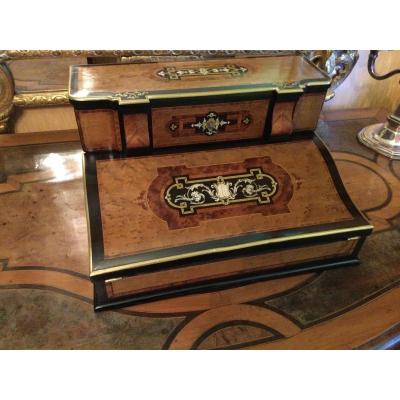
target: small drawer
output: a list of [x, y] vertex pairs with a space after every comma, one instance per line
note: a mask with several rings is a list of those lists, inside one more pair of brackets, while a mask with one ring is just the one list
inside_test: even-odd
[[166, 147], [202, 143], [260, 138], [263, 136], [269, 103], [269, 99], [225, 103], [206, 104], [187, 106], [163, 107], [154, 107], [152, 110], [152, 121], [153, 143], [154, 147]]

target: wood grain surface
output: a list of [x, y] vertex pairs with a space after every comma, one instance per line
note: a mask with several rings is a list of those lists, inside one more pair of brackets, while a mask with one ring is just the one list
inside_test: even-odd
[[82, 146], [85, 151], [106, 150], [122, 150], [120, 130], [119, 126], [118, 115], [116, 111], [104, 109], [105, 110], [80, 110], [75, 112], [79, 129]]
[[[300, 56], [237, 58], [229, 60], [218, 60], [194, 61], [139, 64], [105, 65], [85, 65], [75, 66], [72, 71], [75, 75], [71, 88], [71, 96], [78, 96], [82, 93], [100, 94], [106, 92], [146, 91], [161, 90], [176, 90], [192, 88], [222, 87], [236, 85], [250, 85], [266, 83], [283, 83], [301, 80], [327, 79], [319, 70], [312, 66]], [[238, 75], [227, 74], [205, 75], [199, 75], [172, 80], [160, 77], [156, 74], [165, 68], [172, 67], [178, 69], [182, 68], [219, 67], [227, 64], [232, 64], [246, 68], [248, 72]]]
[[[329, 111], [340, 111], [345, 109], [374, 108], [384, 108], [386, 113], [393, 112], [400, 102], [400, 87], [398, 75], [393, 76], [385, 80], [376, 80], [369, 75], [367, 66], [368, 60], [369, 50], [359, 50], [359, 59], [352, 72], [340, 86], [335, 91], [335, 97], [331, 100], [325, 103], [324, 110]], [[400, 50], [382, 51], [382, 49], [376, 62], [376, 69], [379, 74], [384, 74], [392, 70], [400, 67]]]
[[279, 102], [275, 103], [273, 110], [271, 136], [290, 134], [293, 130], [293, 115], [296, 104], [296, 101], [290, 101], [288, 102]]
[[[260, 138], [263, 136], [266, 119], [269, 103], [269, 99], [260, 100], [214, 104], [205, 104], [193, 106], [155, 107], [152, 110], [152, 121], [153, 141], [154, 147], [176, 146], [180, 145], [221, 141], [227, 141]], [[206, 117], [211, 112], [224, 115], [224, 120], [229, 123], [216, 133], [210, 136], [189, 126]], [[171, 131], [169, 126], [173, 121], [178, 127], [175, 131]], [[247, 125], [242, 122], [247, 117], [251, 122]]]
[[129, 149], [145, 148], [150, 147], [150, 134], [148, 126], [148, 118], [147, 114], [143, 113], [126, 113], [123, 115], [125, 138], [126, 144], [126, 148]]
[[296, 104], [293, 115], [293, 131], [310, 130], [315, 130], [320, 116], [321, 110], [324, 104], [325, 97], [325, 93], [304, 93], [299, 99]]
[[400, 308], [400, 229], [400, 162], [389, 160], [360, 145], [356, 138], [357, 132], [368, 124], [379, 122], [376, 111], [355, 113], [354, 109], [351, 114], [335, 113], [320, 122], [317, 132], [331, 149], [342, 178], [353, 200], [365, 213], [375, 227], [373, 234], [367, 238], [360, 255], [362, 261], [359, 266], [260, 282], [233, 288], [148, 303], [100, 314], [94, 314], [92, 284], [89, 280], [87, 237], [81, 164], [81, 149], [78, 143], [62, 143], [0, 148], [0, 162], [3, 167], [0, 176], [0, 349], [106, 349], [213, 348], [342, 349], [393, 346], [399, 334]]
[[[109, 258], [135, 254], [142, 252], [240, 235], [245, 233], [280, 230], [296, 227], [312, 226], [344, 221], [352, 219], [351, 215], [339, 196], [325, 162], [316, 144], [311, 139], [293, 142], [233, 148], [228, 151], [224, 149], [162, 155], [134, 157], [109, 160], [98, 160], [96, 164], [105, 257]], [[198, 225], [180, 229], [170, 229], [167, 222], [153, 212], [147, 200], [147, 195], [150, 185], [157, 177], [159, 168], [183, 165], [189, 168], [226, 164], [237, 164], [254, 157], [269, 157], [273, 163], [284, 169], [289, 176], [293, 187], [293, 195], [288, 205], [290, 212], [271, 215], [263, 215], [264, 207], [260, 206], [250, 214], [216, 220], [210, 219], [204, 220]], [[163, 191], [157, 191], [159, 207], [167, 207], [163, 198]], [[243, 173], [247, 170], [231, 170], [235, 172]], [[172, 210], [179, 215], [179, 210]], [[215, 173], [210, 170], [209, 176]], [[195, 175], [189, 178], [200, 178]]]
[[169, 288], [180, 285], [193, 283], [208, 279], [220, 278], [250, 272], [263, 271], [274, 268], [285, 266], [285, 267], [305, 262], [318, 261], [340, 256], [347, 256], [351, 254], [357, 242], [356, 240], [347, 240], [337, 242], [284, 250], [256, 256], [244, 257], [225, 261], [213, 262], [189, 267], [170, 270], [117, 279], [113, 279], [106, 281], [105, 285], [108, 297], [111, 298], [135, 294], [143, 292], [165, 288]]

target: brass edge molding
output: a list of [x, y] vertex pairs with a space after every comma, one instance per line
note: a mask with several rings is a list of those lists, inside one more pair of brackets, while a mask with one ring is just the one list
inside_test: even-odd
[[69, 98], [74, 101], [84, 102], [91, 101], [116, 101], [119, 105], [142, 104], [148, 103], [152, 100], [165, 99], [173, 99], [185, 97], [201, 97], [217, 95], [225, 95], [246, 93], [269, 92], [275, 91], [280, 94], [289, 93], [303, 93], [306, 87], [321, 86], [329, 86], [331, 81], [325, 79], [310, 81], [302, 81], [294, 82], [289, 84], [285, 83], [273, 83], [257, 87], [228, 87], [224, 89], [217, 89], [205, 91], [197, 91], [183, 92], [181, 91], [166, 93], [142, 91], [136, 91], [117, 93], [106, 92], [94, 94], [93, 92], [88, 92], [83, 95], [71, 94], [71, 84], [73, 81], [73, 72], [70, 76]]
[[308, 238], [329, 236], [329, 235], [352, 232], [367, 231], [373, 229], [373, 225], [367, 225], [350, 228], [345, 228], [330, 230], [323, 232], [316, 232], [307, 234], [303, 234], [290, 237], [281, 237], [262, 240], [246, 243], [240, 245], [224, 246], [191, 252], [155, 259], [126, 264], [114, 267], [105, 268], [100, 270], [93, 270], [92, 261], [90, 264], [90, 277], [95, 277], [118, 271], [123, 271], [128, 269], [142, 267], [154, 264], [159, 264], [165, 262], [173, 261], [210, 254], [216, 254], [236, 250], [255, 247], [263, 245], [285, 242], [291, 242], [295, 240], [299, 240]]
[[18, 107], [38, 107], [45, 106], [62, 105], [69, 104], [69, 96], [67, 90], [62, 90], [60, 91], [32, 92], [22, 93], [16, 94], [13, 99], [13, 104]]
[[91, 274], [93, 269], [92, 262], [92, 246], [90, 225], [89, 208], [87, 191], [86, 176], [86, 169], [85, 154], [83, 151], [82, 156], [82, 176], [84, 193], [85, 211], [86, 216], [87, 232], [88, 247], [89, 265], [89, 275]]

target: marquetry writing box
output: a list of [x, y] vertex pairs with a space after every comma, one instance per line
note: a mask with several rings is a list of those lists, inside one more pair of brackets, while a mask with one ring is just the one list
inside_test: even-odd
[[74, 106], [83, 149], [88, 152], [97, 151], [133, 151], [217, 142], [226, 142], [262, 139], [269, 142], [290, 139], [305, 131], [311, 131], [315, 128], [330, 80], [328, 76], [300, 55], [275, 57], [257, 57], [135, 64], [85, 65], [71, 67], [69, 92], [71, 102]]
[[184, 151], [167, 151], [132, 156], [121, 153], [84, 153], [85, 172], [91, 251], [91, 278], [94, 282], [96, 310], [190, 293], [221, 289], [241, 284], [324, 268], [352, 265], [358, 262], [357, 254], [365, 238], [372, 228], [347, 195], [331, 156], [317, 136], [311, 139], [299, 139], [288, 142], [266, 143], [243, 143], [234, 145], [191, 148]]

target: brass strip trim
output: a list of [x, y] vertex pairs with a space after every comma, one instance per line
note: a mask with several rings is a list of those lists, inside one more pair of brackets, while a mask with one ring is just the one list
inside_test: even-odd
[[361, 238], [360, 236], [355, 236], [347, 238], [348, 242], [349, 241], [357, 240]]
[[204, 91], [199, 90], [195, 90], [188, 92], [173, 92], [167, 93], [147, 92], [146, 90], [125, 92], [127, 95], [132, 94], [131, 98], [123, 99], [119, 93], [105, 92], [101, 94], [89, 91], [84, 93], [84, 95], [78, 95], [70, 93], [77, 91], [72, 89], [75, 80], [76, 70], [71, 65], [69, 80], [69, 99], [78, 102], [103, 101], [116, 101], [119, 105], [142, 104], [148, 103], [152, 100], [173, 99], [185, 97], [192, 97], [192, 98], [218, 95], [241, 94], [245, 93], [270, 92], [275, 91], [280, 94], [289, 93], [303, 93], [306, 87], [323, 86], [329, 86], [332, 81], [323, 79], [304, 81], [293, 82], [293, 85], [289, 85], [272, 83], [256, 87], [228, 87], [225, 89], [216, 89]]
[[82, 153], [82, 174], [84, 190], [85, 208], [86, 219], [87, 229], [88, 249], [89, 259], [89, 275], [91, 276], [93, 270], [92, 259], [92, 246], [90, 226], [89, 208], [87, 192], [86, 177], [86, 172], [85, 153]]
[[117, 281], [122, 280], [122, 277], [116, 277], [118, 278], [113, 278], [105, 280], [106, 285], [107, 283], [111, 283]]
[[345, 228], [330, 230], [323, 232], [317, 232], [289, 237], [281, 237], [262, 240], [252, 242], [239, 245], [218, 247], [219, 248], [213, 248], [171, 256], [155, 259], [137, 262], [138, 263], [131, 263], [119, 266], [106, 268], [101, 270], [93, 270], [91, 265], [91, 270], [90, 277], [95, 277], [114, 272], [126, 270], [166, 262], [179, 260], [191, 257], [202, 256], [202, 255], [224, 253], [222, 252], [248, 248], [275, 243], [290, 242], [297, 240], [316, 237], [322, 237], [335, 234], [355, 232], [365, 231], [373, 229], [373, 226], [368, 225], [351, 228]]

